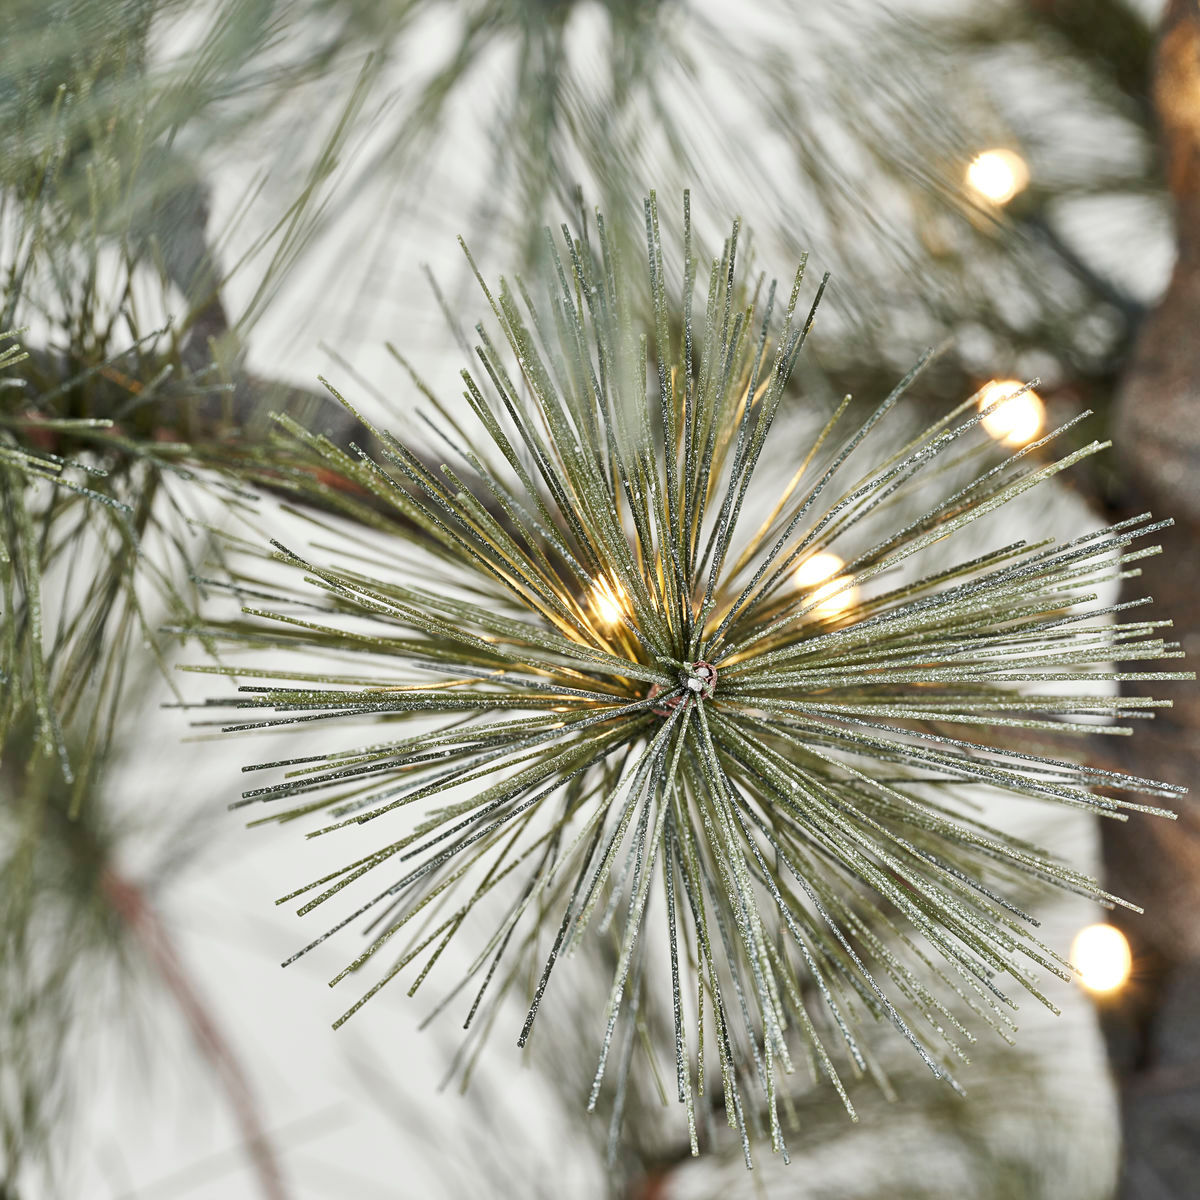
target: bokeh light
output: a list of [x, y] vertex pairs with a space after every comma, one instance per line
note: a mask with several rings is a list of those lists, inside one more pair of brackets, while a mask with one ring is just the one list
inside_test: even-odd
[[1076, 935], [1070, 951], [1070, 960], [1080, 973], [1082, 985], [1090, 991], [1101, 994], [1110, 993], [1120, 988], [1129, 980], [1132, 969], [1132, 955], [1128, 941], [1115, 926], [1101, 923], [1087, 926]]
[[1005, 205], [1026, 187], [1029, 181], [1029, 169], [1023, 158], [1015, 152], [1005, 149], [990, 149], [977, 155], [968, 166], [966, 173], [966, 184], [977, 197], [997, 205]]
[[1010, 395], [1014, 397], [984, 418], [982, 424], [989, 435], [1008, 446], [1017, 447], [1032, 441], [1042, 430], [1045, 419], [1045, 406], [1039, 395], [1031, 389], [1022, 392], [1023, 384], [1016, 380], [991, 381], [981, 392], [977, 404], [982, 411]]
[[841, 557], [831, 551], [820, 551], [802, 562], [795, 570], [793, 578], [798, 587], [811, 593], [810, 599], [820, 600], [811, 615], [824, 619], [835, 618], [854, 606], [858, 600], [858, 589], [853, 585], [842, 587], [850, 582], [851, 577], [838, 574], [846, 564]]

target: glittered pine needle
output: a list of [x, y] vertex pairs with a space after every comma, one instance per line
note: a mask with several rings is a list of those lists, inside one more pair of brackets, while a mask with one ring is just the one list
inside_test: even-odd
[[[983, 821], [979, 808], [1019, 796], [1123, 821], [1182, 789], [1045, 752], [1065, 735], [1120, 735], [1165, 702], [1113, 694], [1115, 680], [1185, 678], [1124, 666], [1182, 655], [1132, 603], [1105, 604], [1103, 591], [1155, 550], [1133, 546], [1166, 525], [1145, 515], [1065, 542], [1015, 540], [947, 564], [930, 549], [1104, 447], [1096, 442], [1055, 461], [1046, 452], [1062, 428], [998, 460], [974, 396], [913, 438], [904, 433], [899, 404], [929, 354], [874, 409], [855, 419], [848, 399], [788, 465], [791, 481], [773, 496], [755, 473], [788, 430], [781, 409], [825, 283], [803, 302], [803, 267], [789, 291], [741, 282], [736, 223], [720, 257], [699, 277], [685, 200], [681, 267], [670, 280], [654, 197], [645, 204], [647, 262], [635, 270], [616, 260], [603, 224], [547, 241], [551, 271], [537, 300], [522, 281], [485, 292], [503, 341], [478, 326], [477, 365], [462, 373], [475, 433], [414, 376], [446, 464], [383, 431], [374, 456], [282, 423], [326, 470], [344, 477], [342, 509], [371, 530], [338, 525], [339, 547], [309, 552], [274, 542], [280, 583], [263, 584], [263, 561], [228, 585], [246, 606], [241, 616], [191, 627], [244, 657], [195, 668], [250, 681], [209, 703], [241, 709], [230, 730], [302, 728], [309, 753], [245, 768], [276, 773], [242, 797], [282, 820], [318, 814], [317, 837], [352, 828], [380, 831], [370, 852], [283, 897], [310, 914], [353, 887], [363, 897], [293, 958], [365, 918], [369, 941], [333, 984], [388, 956], [381, 975], [347, 1008], [338, 1026], [405, 969], [415, 992], [462, 930], [468, 959], [447, 998], [472, 1030], [491, 1028], [506, 995], [526, 1008], [518, 1044], [531, 1038], [562, 959], [579, 947], [606, 946], [612, 971], [589, 1106], [612, 1087], [617, 1129], [632, 1065], [661, 1051], [636, 1034], [643, 1013], [668, 995], [675, 1085], [695, 1150], [716, 1111], [738, 1130], [746, 1156], [759, 1133], [785, 1155], [778, 1077], [803, 1061], [829, 1077], [853, 1113], [840, 1073], [873, 1071], [865, 1026], [888, 1022], [946, 1082], [974, 1036], [958, 1015], [963, 1005], [1006, 1038], [1021, 991], [1047, 1003], [1038, 974], [1071, 978], [1068, 964], [1014, 899], [1033, 880], [1111, 905], [1127, 903], [1052, 854]], [[320, 728], [337, 718], [375, 722], [371, 745], [322, 750]], [[654, 326], [644, 335], [633, 317], [647, 294]]]

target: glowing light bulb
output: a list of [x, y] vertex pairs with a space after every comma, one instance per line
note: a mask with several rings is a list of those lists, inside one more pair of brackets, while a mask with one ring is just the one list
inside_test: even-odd
[[967, 167], [966, 184], [979, 197], [997, 205], [1004, 205], [1027, 186], [1029, 179], [1029, 168], [1021, 156], [1008, 149], [990, 149], [975, 156]]
[[793, 577], [797, 586], [807, 589], [812, 588], [830, 579], [844, 566], [844, 560], [834, 553], [827, 551], [821, 551], [801, 562], [795, 570]]
[[1089, 990], [1101, 994], [1113, 992], [1121, 987], [1129, 980], [1132, 970], [1132, 956], [1128, 941], [1115, 926], [1102, 923], [1087, 926], [1076, 935], [1070, 951], [1070, 961], [1080, 972], [1082, 985]]
[[599, 624], [607, 629], [614, 629], [621, 626], [627, 608], [623, 590], [601, 578], [594, 586], [590, 596], [590, 606]]
[[812, 615], [822, 619], [833, 619], [858, 603], [858, 589], [853, 585], [842, 587], [850, 582], [851, 577], [838, 574], [846, 563], [837, 554], [827, 551], [821, 551], [802, 562], [795, 570], [793, 578], [799, 588], [812, 592], [808, 599], [821, 601], [812, 611]]
[[1033, 440], [1042, 429], [1045, 417], [1045, 405], [1035, 391], [1027, 390], [1016, 395], [1024, 385], [1017, 380], [1002, 380], [989, 383], [980, 394], [978, 406], [983, 410], [1004, 399], [1006, 395], [1014, 396], [983, 419], [983, 427], [993, 438], [1010, 446], [1021, 446]]

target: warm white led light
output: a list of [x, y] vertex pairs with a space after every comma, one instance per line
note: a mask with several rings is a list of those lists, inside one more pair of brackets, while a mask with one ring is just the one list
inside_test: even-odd
[[820, 600], [811, 615], [825, 619], [835, 618], [855, 605], [858, 599], [858, 588], [852, 585], [842, 588], [848, 583], [851, 577], [838, 574], [846, 564], [836, 553], [821, 551], [802, 562], [792, 575], [796, 585], [802, 589], [811, 591], [810, 599]]
[[821, 551], [801, 562], [794, 572], [793, 578], [798, 588], [811, 589], [828, 580], [839, 572], [845, 564], [843, 559], [836, 554], [828, 551]]
[[1045, 406], [1040, 397], [1033, 390], [1019, 391], [1024, 385], [1015, 379], [990, 382], [982, 391], [977, 404], [982, 411], [1008, 396], [1014, 396], [983, 419], [983, 428], [994, 438], [1009, 446], [1018, 447], [1032, 441], [1042, 430], [1045, 418]]
[[620, 626], [627, 611], [623, 591], [602, 578], [594, 586], [590, 595], [590, 606], [599, 624], [606, 629], [614, 629]]
[[1008, 149], [990, 149], [979, 154], [971, 161], [966, 172], [966, 184], [979, 197], [997, 205], [1004, 205], [1025, 188], [1029, 181], [1029, 169], [1022, 157]]
[[1076, 935], [1071, 948], [1070, 959], [1081, 975], [1081, 981], [1088, 990], [1098, 993], [1107, 993], [1117, 990], [1129, 980], [1132, 969], [1132, 956], [1128, 941], [1115, 926], [1101, 923], [1085, 927]]

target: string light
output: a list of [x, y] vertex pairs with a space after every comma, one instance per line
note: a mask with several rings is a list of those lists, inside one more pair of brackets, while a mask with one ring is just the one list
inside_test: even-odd
[[811, 614], [822, 619], [836, 618], [856, 604], [858, 599], [858, 588], [849, 583], [852, 577], [838, 574], [845, 565], [844, 560], [832, 551], [821, 551], [804, 560], [796, 569], [793, 575], [794, 582], [800, 589], [811, 591], [810, 599], [821, 600]]
[[1070, 960], [1080, 973], [1082, 985], [1090, 991], [1101, 994], [1112, 993], [1129, 981], [1132, 969], [1132, 955], [1127, 939], [1115, 926], [1101, 923], [1087, 926], [1076, 935], [1070, 951]]
[[997, 148], [985, 151], [975, 156], [967, 167], [966, 184], [978, 197], [997, 205], [1004, 205], [1027, 186], [1029, 179], [1029, 169], [1022, 157], [1011, 150]]
[[1046, 406], [1034, 390], [1021, 391], [1024, 385], [1015, 379], [990, 382], [982, 391], [977, 404], [982, 411], [1008, 396], [1013, 397], [983, 419], [983, 428], [995, 439], [1013, 447], [1021, 446], [1033, 440], [1043, 428]]
[[591, 609], [600, 625], [609, 630], [619, 627], [627, 610], [623, 590], [601, 578], [593, 587], [589, 599]]

